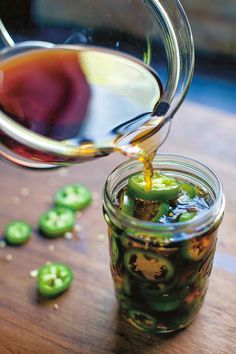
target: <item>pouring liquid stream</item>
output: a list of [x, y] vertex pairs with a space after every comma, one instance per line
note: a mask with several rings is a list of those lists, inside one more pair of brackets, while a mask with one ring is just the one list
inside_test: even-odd
[[[144, 172], [147, 190], [151, 188], [152, 171], [152, 160], [158, 147], [161, 143], [159, 128], [163, 123], [163, 117], [155, 117], [153, 113], [160, 102], [163, 94], [162, 84], [157, 74], [148, 66], [133, 57], [109, 50], [92, 47], [74, 46], [56, 46], [52, 48], [32, 50], [0, 60], [0, 110], [9, 117], [9, 124], [17, 123], [22, 130], [20, 138], [10, 136], [3, 126], [0, 131], [1, 146], [14, 152], [17, 156], [25, 158], [39, 162], [53, 164], [70, 164], [85, 161], [89, 159], [105, 155], [113, 151], [118, 151], [130, 157], [138, 159], [144, 164]], [[34, 132], [34, 146], [26, 145], [27, 137]], [[52, 150], [42, 147], [43, 143], [38, 147], [42, 137]], [[54, 147], [59, 147], [63, 153], [54, 153]]]

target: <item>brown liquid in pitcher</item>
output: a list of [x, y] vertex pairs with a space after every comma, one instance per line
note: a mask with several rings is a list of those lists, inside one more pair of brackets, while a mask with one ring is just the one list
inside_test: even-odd
[[120, 53], [105, 49], [65, 46], [48, 49], [32, 50], [0, 61], [0, 109], [23, 127], [28, 128], [21, 133], [26, 136], [32, 131], [48, 139], [50, 146], [59, 145], [67, 152], [62, 155], [58, 155], [34, 148], [29, 148], [21, 142], [9, 137], [6, 132], [0, 131], [1, 144], [22, 157], [42, 162], [58, 164], [63, 163], [80, 162], [87, 159], [105, 155], [112, 150], [117, 150], [144, 163], [144, 170], [148, 189], [151, 188], [152, 167], [151, 162], [159, 143], [158, 139], [147, 141], [146, 136], [154, 137], [158, 124], [162, 124], [162, 119], [157, 117], [154, 121], [153, 111], [160, 101], [163, 93], [162, 84], [156, 73], [148, 66], [133, 58]]

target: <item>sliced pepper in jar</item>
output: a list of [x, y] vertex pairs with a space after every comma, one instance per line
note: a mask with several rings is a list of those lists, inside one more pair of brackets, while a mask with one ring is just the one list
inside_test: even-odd
[[213, 246], [214, 241], [214, 237], [211, 236], [213, 235], [205, 235], [207, 236], [200, 237], [196, 237], [183, 242], [182, 249], [182, 254], [184, 258], [190, 261], [195, 261], [195, 262], [199, 261], [205, 257], [211, 250]]
[[153, 219], [150, 221], [155, 222], [159, 222], [160, 220], [163, 216], [168, 214], [169, 210], [169, 204], [165, 202], [162, 202], [159, 206], [157, 213]]
[[163, 282], [167, 281], [173, 277], [174, 273], [174, 268], [172, 264], [169, 260], [154, 253], [146, 251], [139, 249], [128, 250], [125, 254], [124, 259], [124, 264], [127, 271], [132, 275], [137, 278], [141, 281], [154, 282]]
[[135, 206], [134, 199], [125, 191], [124, 191], [121, 196], [121, 211], [127, 215], [132, 216], [133, 216], [134, 212], [134, 204]]
[[146, 300], [147, 301], [150, 308], [155, 311], [162, 312], [167, 312], [176, 310], [180, 305], [183, 298], [181, 298], [181, 294], [180, 293], [176, 294], [171, 294], [167, 293], [158, 296], [156, 295], [147, 295]]
[[181, 214], [178, 220], [180, 222], [186, 222], [193, 219], [197, 214], [198, 213], [195, 213], [185, 212]]
[[196, 187], [193, 185], [189, 183], [184, 183], [182, 184], [181, 185], [181, 190], [186, 193], [189, 197], [190, 198], [192, 199], [195, 198], [197, 193], [196, 192]]
[[157, 325], [157, 323], [156, 319], [152, 316], [146, 313], [142, 312], [138, 310], [130, 309], [128, 314], [130, 322], [135, 325], [135, 326], [144, 330], [155, 330]]
[[129, 178], [128, 183], [128, 192], [136, 198], [145, 200], [162, 201], [166, 201], [174, 199], [178, 196], [181, 184], [176, 180], [174, 178], [168, 177], [162, 174], [155, 172], [152, 178], [152, 189], [147, 191], [146, 186], [146, 182], [142, 173], [136, 174]]
[[116, 265], [117, 261], [118, 263], [119, 255], [119, 249], [115, 238], [114, 235], [111, 239], [111, 245], [112, 257], [112, 261], [113, 265]]

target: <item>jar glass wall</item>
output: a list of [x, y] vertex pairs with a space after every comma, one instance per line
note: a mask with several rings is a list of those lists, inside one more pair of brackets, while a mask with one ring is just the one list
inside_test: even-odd
[[190, 323], [201, 308], [208, 286], [208, 280], [211, 273], [217, 238], [217, 231], [222, 219], [224, 208], [224, 198], [220, 181], [217, 177], [209, 168], [197, 161], [183, 156], [164, 154], [160, 154], [155, 159], [153, 163], [154, 168], [174, 178], [192, 183], [207, 190], [212, 200], [212, 205], [206, 212], [195, 218], [186, 222], [166, 224], [147, 222], [123, 214], [115, 204], [119, 191], [125, 187], [130, 176], [142, 170], [143, 165], [136, 161], [127, 161], [114, 170], [108, 178], [104, 189], [104, 214], [108, 227], [111, 261], [111, 271], [114, 282], [117, 299], [124, 317], [131, 323], [140, 329], [152, 333], [162, 333], [176, 331], [185, 327]]

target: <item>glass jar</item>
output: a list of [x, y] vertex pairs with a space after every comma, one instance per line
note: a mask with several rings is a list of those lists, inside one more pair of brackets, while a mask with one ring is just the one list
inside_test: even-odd
[[[142, 171], [143, 165], [136, 161], [129, 161], [122, 164], [113, 171], [107, 180], [104, 191], [104, 202], [103, 206], [105, 219], [108, 225], [108, 231], [110, 244], [111, 266], [111, 271], [114, 282], [116, 295], [122, 314], [127, 320], [138, 328], [150, 333], [165, 333], [179, 330], [190, 324], [200, 310], [207, 290], [209, 277], [211, 273], [217, 238], [217, 232], [223, 216], [224, 208], [224, 198], [221, 184], [217, 176], [208, 167], [197, 161], [183, 156], [167, 154], [160, 154], [153, 160], [153, 167], [169, 176], [192, 183], [207, 190], [212, 201], [210, 208], [204, 213], [187, 222], [165, 224], [148, 222], [123, 214], [115, 204], [119, 191], [125, 187], [130, 176]], [[156, 272], [162, 272], [164, 268], [166, 276], [155, 277]], [[131, 264], [139, 265], [138, 271], [134, 272]], [[140, 276], [140, 269], [146, 277]]]

